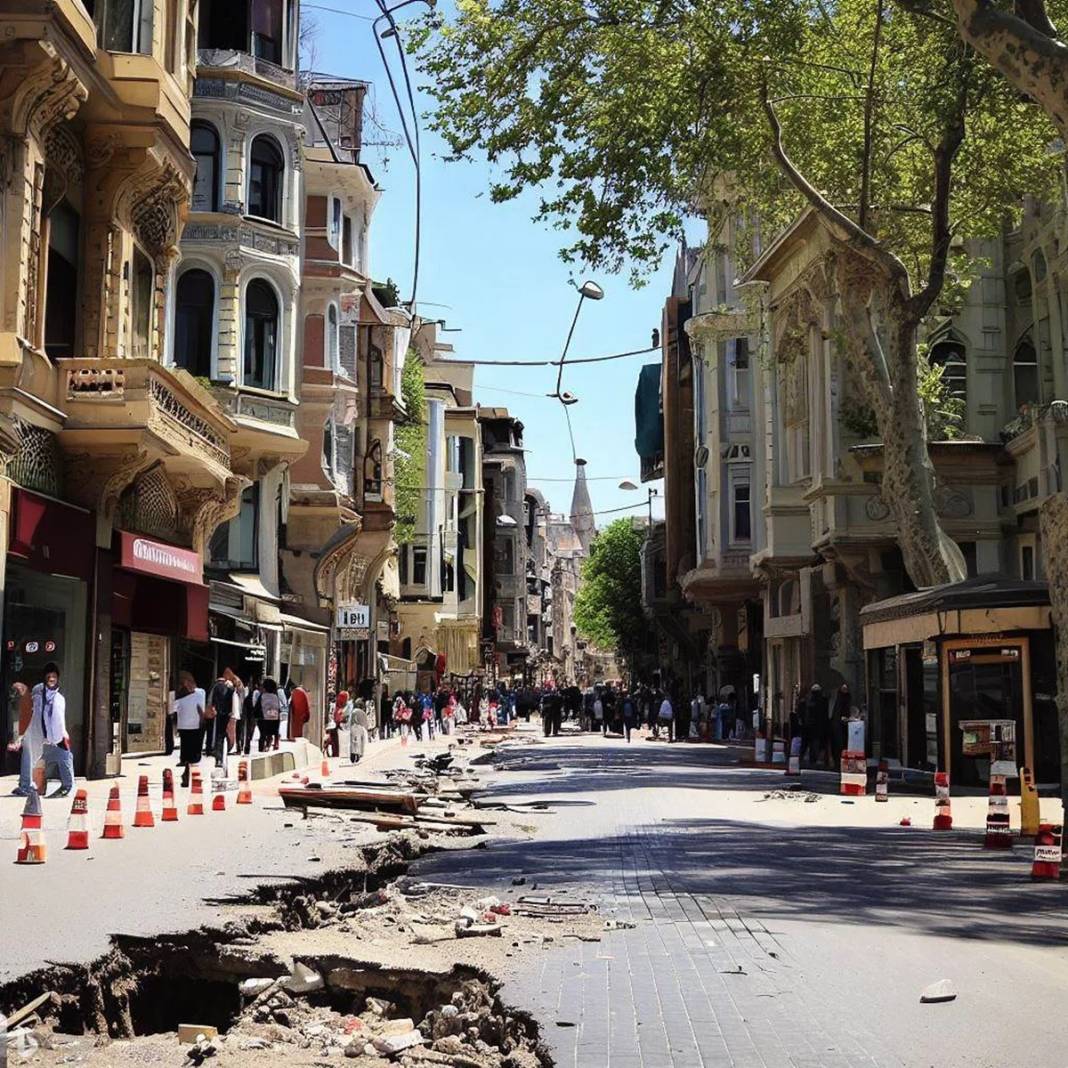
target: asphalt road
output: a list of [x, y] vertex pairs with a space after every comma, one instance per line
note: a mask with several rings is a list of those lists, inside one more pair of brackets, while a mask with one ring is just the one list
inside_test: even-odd
[[[1030, 848], [1020, 844], [1010, 853], [985, 852], [976, 830], [928, 832], [934, 803], [913, 797], [878, 806], [870, 796], [848, 806], [833, 794], [815, 802], [763, 800], [766, 789], [782, 786], [782, 776], [736, 766], [737, 753], [723, 748], [579, 736], [506, 753], [492, 796], [498, 800], [555, 802], [555, 814], [529, 817], [538, 830], [530, 840], [499, 841], [474, 854], [427, 856], [417, 869], [429, 877], [479, 882], [504, 895], [517, 895], [511, 880], [521, 876], [545, 893], [595, 900], [608, 918], [635, 924], [594, 943], [568, 943], [537, 957], [521, 956], [506, 983], [507, 998], [536, 1012], [560, 1066], [627, 1068], [699, 1068], [713, 1065], [842, 1068], [855, 1065], [1059, 1066], [1068, 1063], [1061, 1020], [1068, 997], [1068, 887], [1029, 882]], [[946, 1004], [920, 1004], [921, 990], [944, 977], [956, 983], [958, 998]], [[955, 804], [963, 822], [981, 823], [982, 804]], [[914, 817], [911, 829], [897, 826], [903, 810]]]

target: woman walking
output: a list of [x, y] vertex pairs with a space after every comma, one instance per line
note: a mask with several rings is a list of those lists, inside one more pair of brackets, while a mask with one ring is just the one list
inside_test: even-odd
[[369, 735], [370, 721], [363, 700], [357, 700], [352, 711], [349, 722], [350, 738], [350, 760], [355, 765], [364, 755]]
[[277, 683], [270, 676], [262, 679], [256, 710], [256, 715], [259, 725], [259, 751], [264, 752], [277, 747], [281, 716], [281, 706]]
[[340, 753], [340, 727], [345, 722], [346, 716], [345, 712], [349, 699], [349, 693], [343, 690], [337, 694], [326, 727], [327, 750], [330, 756], [338, 757]]
[[174, 706], [179, 742], [179, 765], [183, 769], [181, 783], [182, 788], [188, 788], [192, 766], [199, 764], [202, 758], [202, 748], [204, 728], [204, 712], [205, 698], [204, 691], [196, 687], [195, 681], [190, 673], [182, 672], [179, 677], [179, 686]]

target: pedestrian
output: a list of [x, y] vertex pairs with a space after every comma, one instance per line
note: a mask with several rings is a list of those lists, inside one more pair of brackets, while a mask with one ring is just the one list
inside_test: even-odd
[[402, 746], [407, 746], [409, 741], [410, 723], [412, 712], [409, 702], [411, 695], [407, 692], [397, 695], [393, 708], [393, 720], [398, 725]]
[[74, 785], [73, 758], [69, 736], [66, 731], [65, 714], [65, 698], [59, 687], [60, 682], [58, 666], [51, 662], [44, 667], [43, 682], [37, 684], [32, 691], [34, 704], [40, 706], [43, 731], [43, 740], [41, 754], [46, 770], [50, 763], [57, 763], [60, 777], [60, 789], [49, 796], [53, 798], [60, 798], [69, 795]]
[[804, 728], [803, 724], [804, 703], [799, 684], [795, 684], [792, 707], [788, 717], [788, 735], [792, 746], [794, 737], [799, 739], [800, 749], [804, 747]]
[[690, 725], [692, 721], [692, 703], [682, 698], [681, 691], [676, 690], [676, 696], [673, 702], [676, 712], [674, 726], [674, 741], [688, 741], [690, 734]]
[[289, 701], [287, 689], [285, 685], [277, 687], [277, 696], [279, 703], [279, 715], [278, 728], [274, 733], [272, 749], [276, 751], [280, 748], [280, 740], [282, 736], [288, 736]]
[[289, 733], [289, 740], [296, 740], [303, 737], [304, 728], [310, 717], [310, 703], [307, 691], [301, 686], [291, 681], [289, 695], [289, 719], [288, 723]]
[[621, 707], [624, 736], [628, 744], [631, 740], [631, 732], [636, 726], [638, 719], [638, 710], [636, 700], [633, 694], [628, 692], [623, 696]]
[[274, 748], [277, 744], [280, 727], [281, 708], [278, 685], [272, 678], [266, 677], [261, 681], [256, 710], [256, 716], [259, 727], [259, 751], [264, 752]]
[[840, 766], [841, 755], [848, 743], [848, 723], [851, 716], [852, 702], [848, 683], [842, 683], [835, 697], [830, 726], [831, 730], [830, 739], [832, 753], [833, 767]]
[[828, 725], [828, 701], [819, 683], [815, 683], [811, 686], [806, 703], [805, 728], [808, 744], [808, 754], [810, 762], [818, 766], [823, 765], [826, 760]]
[[350, 736], [350, 760], [355, 765], [364, 755], [369, 735], [370, 722], [363, 700], [356, 700], [349, 722]]
[[345, 721], [345, 712], [349, 698], [348, 691], [341, 690], [331, 702], [331, 706], [326, 725], [326, 748], [329, 756], [337, 758], [340, 754], [340, 727]]
[[672, 742], [673, 738], [672, 734], [673, 730], [674, 711], [671, 699], [667, 692], [665, 692], [659, 706], [658, 713], [658, 727], [664, 731], [667, 737], [668, 743]]
[[238, 745], [238, 731], [240, 730], [243, 710], [246, 693], [246, 688], [241, 678], [228, 668], [229, 680], [234, 688], [231, 700], [231, 714], [226, 726], [226, 741], [229, 753], [240, 752]]
[[390, 695], [388, 686], [383, 684], [380, 702], [380, 712], [379, 737], [383, 739], [391, 738], [394, 730], [393, 713], [394, 702]]
[[743, 740], [746, 736], [748, 728], [745, 715], [745, 710], [742, 702], [738, 700], [738, 695], [735, 693], [730, 696], [729, 701], [732, 705], [734, 720], [734, 738], [737, 740]]
[[179, 740], [179, 765], [182, 769], [181, 787], [189, 787], [191, 768], [199, 764], [202, 758], [205, 716], [205, 695], [203, 689], [198, 688], [192, 675], [186, 671], [179, 674], [179, 682], [174, 705], [174, 713]]
[[258, 710], [261, 685], [254, 677], [242, 698], [242, 713], [239, 725], [237, 750], [247, 756], [250, 755], [253, 736], [258, 725]]
[[604, 701], [602, 695], [595, 692], [592, 704], [593, 729], [599, 731], [604, 735], [604, 724], [605, 716]]
[[19, 738], [20, 766], [19, 782], [13, 791], [14, 796], [27, 796], [35, 787], [33, 777], [34, 768], [41, 759], [44, 739], [44, 731], [41, 717], [40, 702], [35, 702], [29, 688], [23, 682], [16, 682], [12, 688], [18, 696], [20, 704]]
[[232, 717], [235, 695], [235, 688], [229, 677], [233, 674], [230, 668], [225, 668], [216, 681], [212, 688], [205, 711], [205, 717], [212, 726], [212, 747], [210, 751], [215, 760], [215, 767], [225, 769], [227, 753], [227, 738], [230, 721]]

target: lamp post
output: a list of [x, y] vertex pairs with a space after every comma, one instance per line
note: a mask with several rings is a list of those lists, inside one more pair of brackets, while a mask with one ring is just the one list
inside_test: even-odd
[[[654, 497], [659, 497], [659, 490], [653, 487], [649, 487], [647, 493], [648, 515], [648, 521], [650, 532], [653, 524], [653, 515], [652, 504]], [[618, 484], [618, 488], [625, 491], [635, 491], [640, 488], [636, 483], [630, 480], [624, 480]]]
[[558, 376], [555, 391], [550, 396], [554, 397], [566, 405], [576, 401], [572, 394], [561, 394], [562, 376], [567, 354], [584, 300], [588, 299], [598, 301], [604, 298], [604, 291], [597, 283], [588, 280], [576, 287], [579, 293], [579, 300], [565, 343], [558, 368]]

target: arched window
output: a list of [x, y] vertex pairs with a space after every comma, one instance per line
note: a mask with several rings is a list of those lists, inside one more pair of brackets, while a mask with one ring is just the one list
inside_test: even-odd
[[934, 345], [930, 352], [931, 365], [943, 367], [942, 381], [951, 395], [967, 402], [967, 374], [966, 353], [964, 345], [954, 340], [943, 340]]
[[196, 170], [192, 198], [192, 211], [217, 212], [219, 205], [219, 167], [220, 153], [219, 140], [216, 130], [209, 123], [195, 122], [191, 126], [190, 145], [191, 152], [196, 162]]
[[1017, 409], [1026, 404], [1037, 404], [1040, 400], [1038, 359], [1035, 348], [1029, 337], [1025, 337], [1017, 345], [1013, 358], [1013, 376], [1015, 405]]
[[183, 273], [179, 278], [177, 286], [174, 357], [175, 364], [197, 376], [210, 377], [214, 318], [215, 287], [213, 278], [208, 272], [201, 269], [191, 269]]
[[250, 167], [248, 197], [248, 214], [281, 223], [284, 161], [282, 153], [276, 141], [271, 136], [261, 135], [253, 140], [250, 151]]
[[244, 384], [268, 390], [275, 389], [279, 319], [279, 307], [277, 298], [271, 286], [264, 279], [255, 279], [247, 287], [245, 301]]
[[328, 307], [327, 322], [327, 348], [330, 370], [336, 373], [339, 369], [339, 325], [337, 307], [331, 303]]

